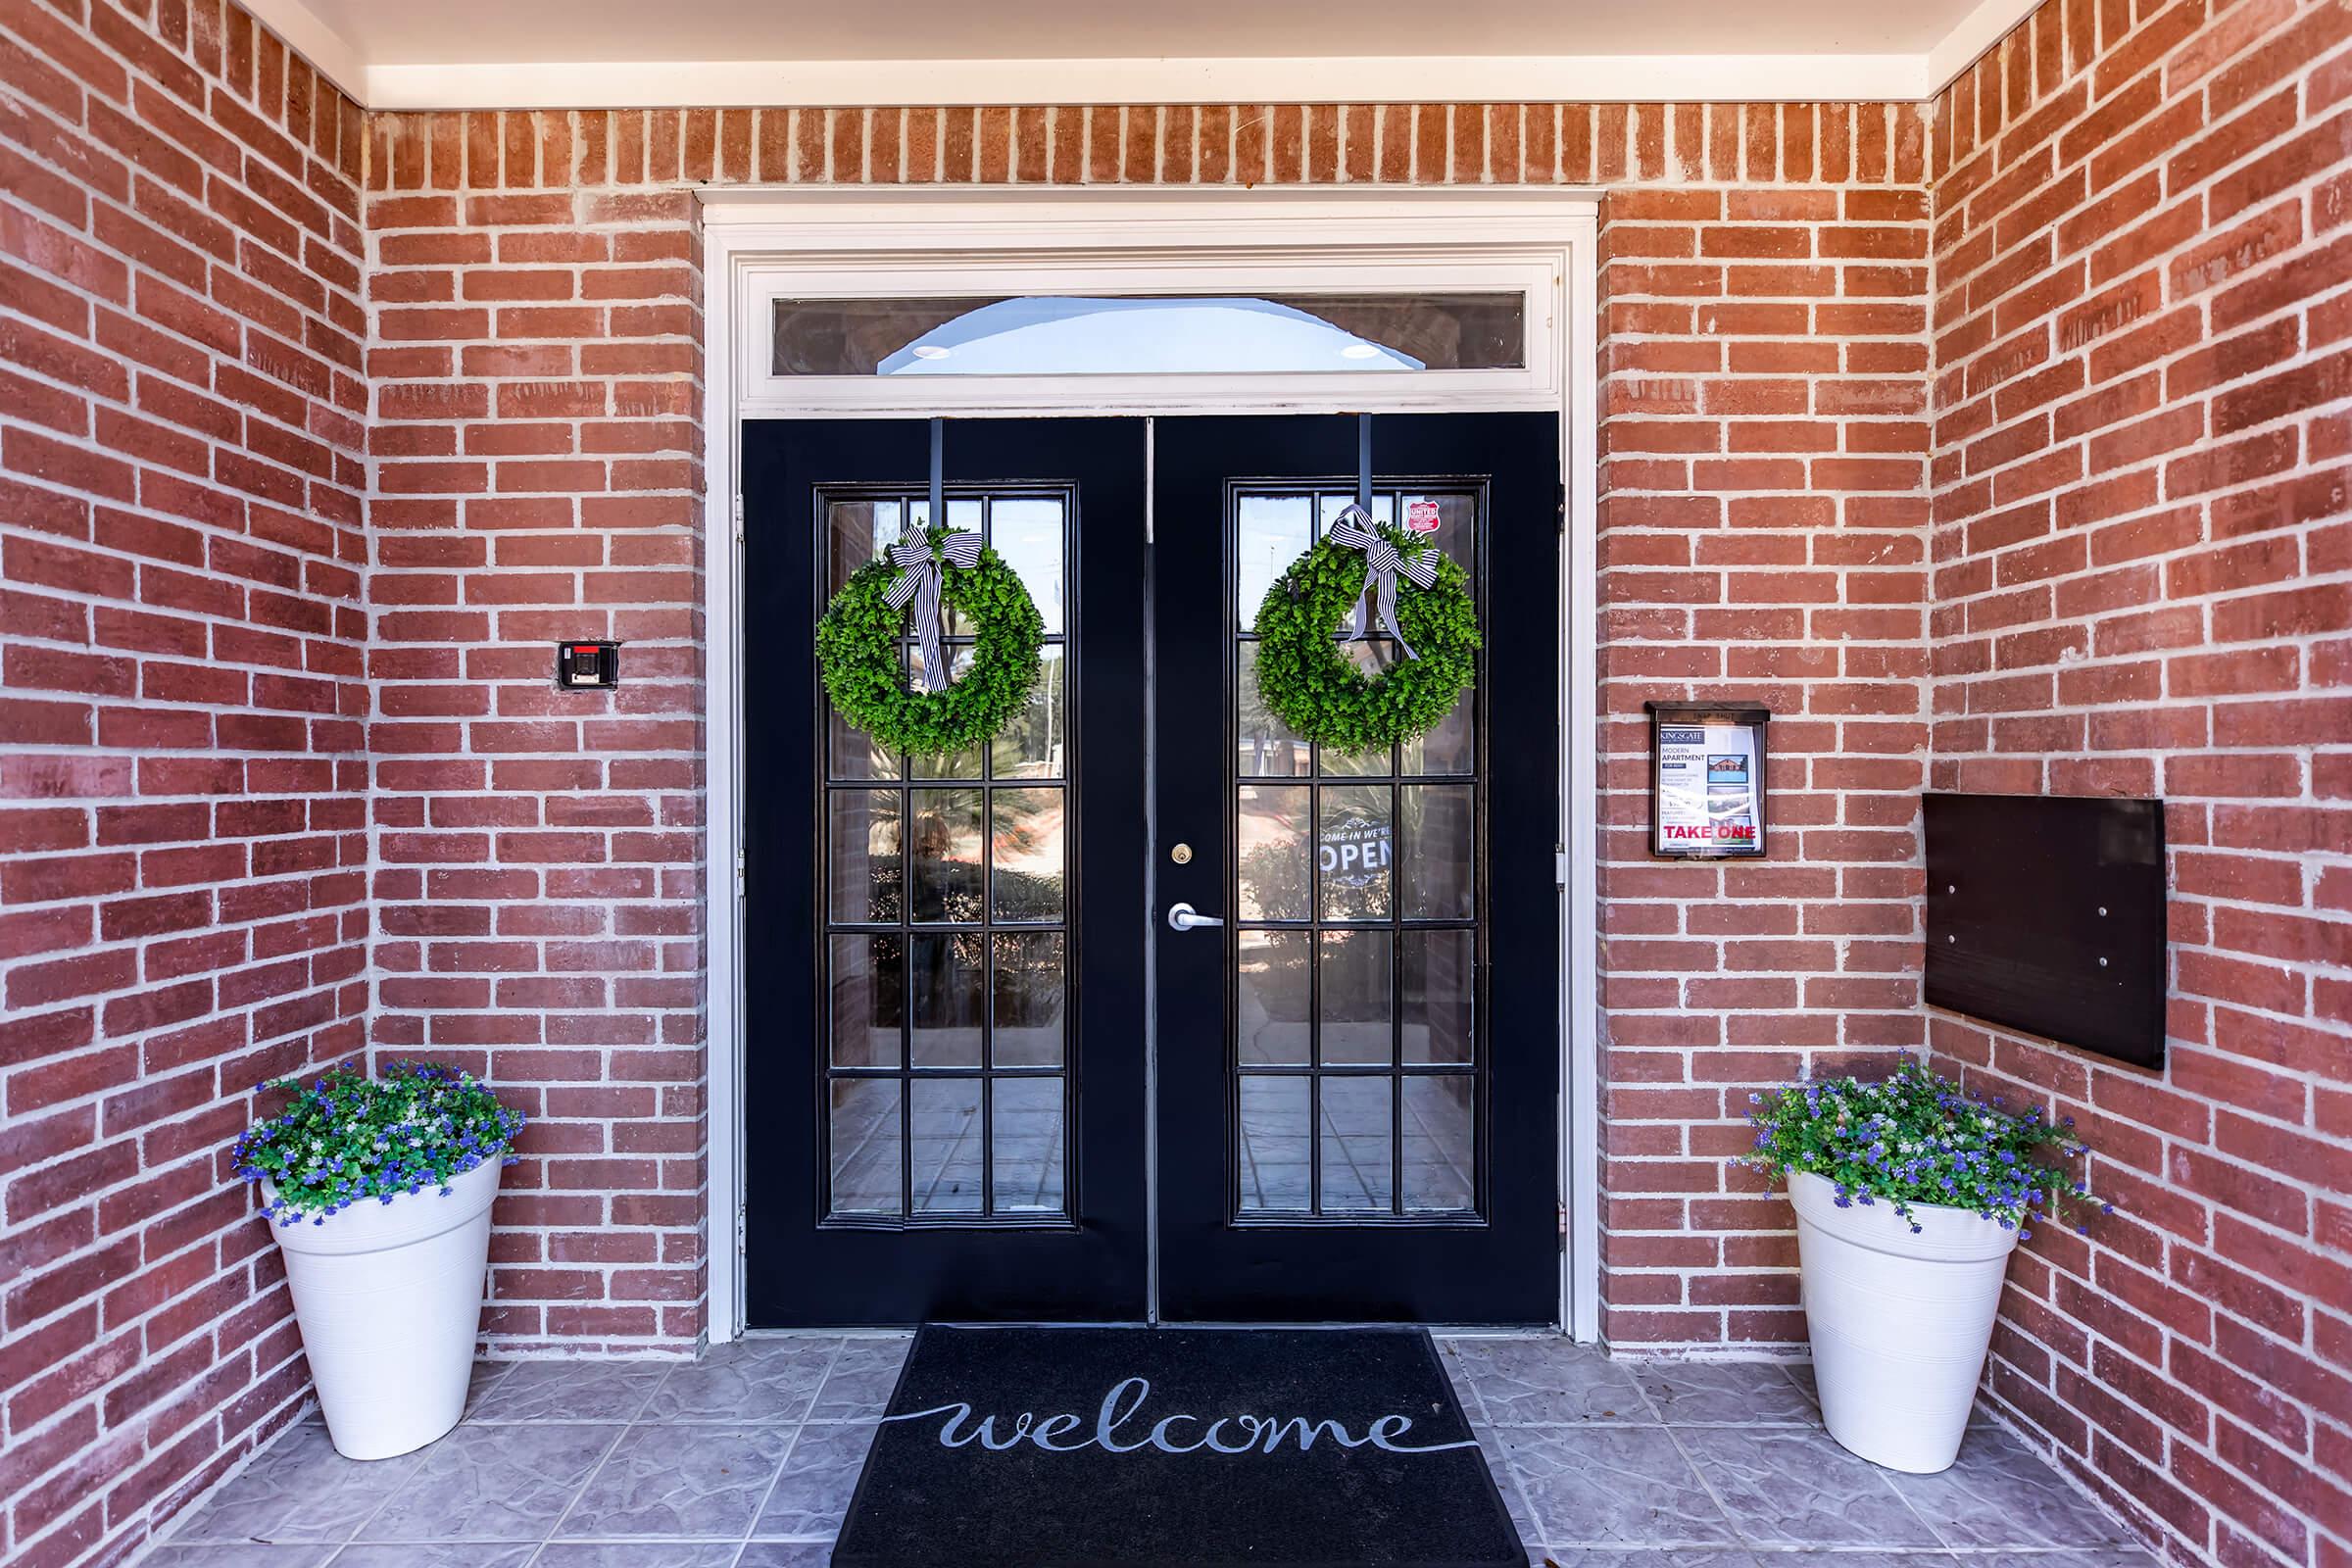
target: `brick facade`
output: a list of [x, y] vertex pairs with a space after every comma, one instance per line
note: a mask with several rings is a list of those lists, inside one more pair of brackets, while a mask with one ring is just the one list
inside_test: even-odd
[[[1918, 820], [1926, 740], [1928, 239], [1926, 195], [1915, 183], [1925, 129], [1906, 109], [1892, 120], [1891, 157], [1843, 163], [1828, 137], [1782, 145], [1794, 183], [1612, 190], [1602, 208], [1600, 585], [1603, 735], [1600, 877], [1604, 1029], [1603, 1330], [1612, 1343], [1660, 1347], [1802, 1340], [1787, 1203], [1723, 1161], [1750, 1139], [1742, 1117], [1751, 1087], [1846, 1068], [1920, 1045]], [[1656, 860], [1648, 854], [1649, 727], [1645, 700], [1760, 700], [1771, 707], [1768, 857], [1719, 865]]]
[[[2083, 1113], [2125, 1207], [2089, 1244], [2045, 1236], [2018, 1262], [1993, 1386], [2010, 1410], [2145, 1503], [2147, 1523], [2219, 1559], [2346, 1568], [2352, 1249], [2346, 794], [2346, 64], [2340, 0], [2154, 5], [2056, 0], [1933, 105], [1218, 106], [361, 115], [224, 1], [0, 0], [0, 1083], [6, 1375], [0, 1555], [107, 1560], [290, 1411], [303, 1378], [266, 1241], [217, 1160], [251, 1078], [353, 1052], [426, 1053], [485, 1069], [535, 1117], [499, 1210], [488, 1330], [498, 1349], [681, 1353], [704, 1328], [702, 304], [694, 184], [1490, 182], [1601, 186], [1605, 1330], [1617, 1344], [1654, 1348], [1778, 1346], [1801, 1337], [1787, 1205], [1723, 1168], [1749, 1086], [1922, 1049]], [[2176, 1063], [2160, 1082], [1921, 1009], [1917, 793], [1944, 787], [2163, 792], [2176, 803]], [[1728, 869], [1655, 863], [1643, 851], [1647, 697], [1760, 696], [1774, 705], [1774, 857]], [[628, 683], [607, 699], [555, 698], [550, 643], [592, 631], [630, 642]]]
[[2195, 1551], [2227, 1563], [2352, 1564], [2352, 7], [2275, 0], [2141, 8], [2049, 4], [1936, 102], [1933, 783], [1953, 790], [2164, 797], [2172, 865], [2170, 1059], [2161, 1075], [2134, 1071], [1937, 1013], [1928, 1019], [1936, 1058], [1990, 1089], [2078, 1116], [2117, 1211], [2083, 1239], [2048, 1227], [2016, 1260], [1990, 1382], [1997, 1398], [2118, 1505]]
[[[428, 128], [379, 121], [368, 217], [373, 328], [368, 363], [376, 400], [372, 649], [378, 993], [371, 1037], [379, 1054], [417, 1051], [468, 1063], [514, 1093], [533, 1121], [526, 1162], [506, 1172], [486, 1329], [506, 1349], [690, 1347], [703, 1326], [702, 838], [701, 285], [691, 194], [579, 183], [570, 118], [518, 115]], [[623, 686], [608, 696], [561, 695], [551, 688], [553, 643], [585, 635], [628, 643]]]
[[359, 1053], [368, 1004], [363, 576], [366, 568], [360, 112], [241, 13], [211, 6], [3, 5], [0, 9], [0, 1559], [22, 1566], [113, 1559], [296, 1412], [308, 1388], [273, 1249], [221, 1157], [255, 1081]]
[[[1612, 1012], [1611, 1336], [1679, 1344], [1796, 1337], [1787, 1211], [1753, 1192], [1718, 1200], [1724, 1114], [1751, 1083], [1793, 1072], [1804, 1056], [1918, 1044], [1914, 804], [1923, 766], [1927, 318], [1926, 113], [1907, 106], [1731, 107], [1502, 105], [444, 114], [373, 117], [367, 213], [374, 317], [376, 612], [379, 1048], [431, 1047], [520, 1086], [544, 1123], [502, 1214], [491, 1330], [509, 1345], [675, 1346], [701, 1327], [698, 793], [700, 289], [692, 183], [1334, 182], [1608, 183], [1604, 516], [1611, 702], [1769, 686], [1784, 709], [1781, 820], [1803, 828], [1805, 864], [1725, 872], [1736, 906], [1715, 900], [1716, 871], [1651, 867], [1632, 827], [1611, 836], [1607, 878]], [[547, 643], [598, 631], [631, 638], [631, 680], [605, 709], [547, 691]], [[1641, 780], [1612, 778], [1611, 821], [1642, 809]], [[1815, 636], [1852, 644], [1824, 664], [1802, 645]], [[1826, 901], [1800, 931], [1788, 894]]]

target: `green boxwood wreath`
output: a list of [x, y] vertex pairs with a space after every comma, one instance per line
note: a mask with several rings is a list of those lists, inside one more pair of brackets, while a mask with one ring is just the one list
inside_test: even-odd
[[[977, 639], [971, 666], [939, 693], [910, 689], [899, 656], [899, 639], [911, 610], [892, 607], [885, 598], [900, 570], [884, 555], [860, 568], [833, 598], [819, 621], [816, 640], [819, 669], [829, 698], [845, 721], [894, 752], [927, 756], [956, 754], [989, 741], [1025, 708], [1040, 673], [1043, 619], [1020, 578], [991, 548], [971, 569], [943, 568], [942, 602], [974, 624]], [[948, 530], [933, 529], [930, 536], [935, 551]]]
[[[1418, 656], [1370, 677], [1344, 656], [1337, 631], [1367, 583], [1366, 556], [1323, 539], [1297, 559], [1266, 594], [1257, 612], [1256, 681], [1264, 706], [1298, 735], [1339, 751], [1361, 752], [1421, 736], [1446, 717], [1474, 679], [1481, 636], [1465, 571], [1455, 561], [1441, 555], [1435, 586], [1425, 591], [1399, 575], [1396, 594], [1396, 622]], [[1429, 548], [1423, 540], [1383, 527], [1391, 543], [1406, 554]]]

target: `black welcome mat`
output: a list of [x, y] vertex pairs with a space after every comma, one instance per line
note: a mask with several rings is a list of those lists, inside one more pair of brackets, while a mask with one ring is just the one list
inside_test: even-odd
[[831, 1560], [836, 1568], [1080, 1568], [1087, 1564], [1276, 1565], [1280, 1568], [1525, 1568], [1526, 1555], [1428, 1334], [1419, 1330], [947, 1328], [920, 1330], [867, 1459]]

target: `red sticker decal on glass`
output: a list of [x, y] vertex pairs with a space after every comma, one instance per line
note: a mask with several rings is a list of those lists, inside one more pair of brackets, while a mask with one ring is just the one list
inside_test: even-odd
[[1441, 525], [1441, 514], [1439, 506], [1435, 501], [1419, 500], [1410, 503], [1405, 510], [1405, 525], [1408, 530], [1421, 533], [1437, 532]]

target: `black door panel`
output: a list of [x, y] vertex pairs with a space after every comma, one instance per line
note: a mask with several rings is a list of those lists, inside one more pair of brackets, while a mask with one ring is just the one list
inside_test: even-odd
[[[1147, 1079], [1156, 1005], [1158, 1313], [1188, 1321], [1551, 1322], [1557, 1314], [1556, 1185], [1557, 424], [1546, 415], [1379, 416], [1371, 426], [1376, 509], [1459, 560], [1476, 585], [1486, 643], [1476, 694], [1428, 739], [1375, 758], [1328, 758], [1287, 736], [1254, 704], [1248, 605], [1355, 493], [1359, 423], [1344, 416], [1158, 418], [1152, 455], [1143, 419], [953, 420], [944, 427], [948, 521], [986, 532], [1048, 612], [1047, 674], [1028, 711], [993, 746], [960, 759], [885, 758], [830, 714], [815, 674], [811, 629], [830, 593], [906, 526], [928, 487], [927, 420], [755, 421], [744, 426], [748, 1307], [754, 1327], [963, 1321], [1137, 1321], [1152, 1313]], [[1228, 923], [1179, 935], [1164, 922], [1179, 900]], [[1155, 472], [1154, 546], [1145, 543], [1145, 474]]]
[[[1557, 422], [1547, 415], [1375, 416], [1370, 432], [1376, 516], [1439, 545], [1465, 566], [1478, 594], [1485, 644], [1478, 692], [1427, 741], [1383, 755], [1337, 759], [1303, 747], [1257, 708], [1248, 667], [1255, 597], [1357, 491], [1359, 422], [1344, 416], [1161, 418], [1155, 450], [1158, 903], [1185, 901], [1228, 925], [1157, 937], [1161, 1311], [1168, 1320], [1549, 1322], [1557, 1318], [1555, 896], [1551, 866], [1557, 797]], [[1356, 650], [1375, 663], [1397, 656], [1378, 643]], [[1181, 867], [1166, 853], [1179, 840], [1195, 852]]]
[[745, 427], [747, 1302], [753, 1327], [966, 1320], [1141, 1320], [1148, 1312], [1143, 1078], [1143, 420], [954, 420], [945, 431], [948, 520], [981, 529], [1027, 579], [1049, 619], [1048, 672], [1037, 707], [982, 757], [885, 760], [826, 711], [811, 652], [813, 621], [847, 570], [896, 535], [928, 487], [927, 420], [748, 422]]

